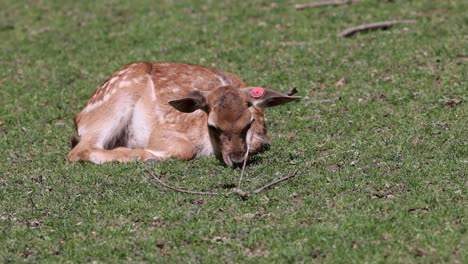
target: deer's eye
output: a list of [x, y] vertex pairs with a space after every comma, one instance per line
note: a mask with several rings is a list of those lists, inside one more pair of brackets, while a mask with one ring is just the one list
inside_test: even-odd
[[219, 128], [216, 127], [212, 125], [208, 124], [208, 127], [211, 131], [216, 132], [220, 132]]

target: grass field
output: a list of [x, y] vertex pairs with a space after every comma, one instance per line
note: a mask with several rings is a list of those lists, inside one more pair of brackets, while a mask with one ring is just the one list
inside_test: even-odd
[[[294, 10], [295, 1], [99, 1], [21, 1], [1, 0], [0, 8], [0, 262], [66, 262], [285, 263], [305, 262], [378, 263], [468, 263], [467, 227], [468, 103], [468, 2], [463, 0], [437, 1], [362, 1], [350, 5]], [[96, 165], [67, 163], [65, 159], [74, 129], [73, 118], [96, 88], [118, 68], [132, 61], [179, 61], [211, 66], [240, 75], [247, 83], [285, 91], [296, 85], [303, 100], [267, 111], [272, 149], [257, 156], [256, 163], [247, 169], [243, 187], [249, 191], [298, 169], [297, 177], [243, 201], [238, 197], [202, 197], [173, 192], [158, 185], [144, 170], [148, 166], [170, 184], [197, 191], [222, 191], [238, 182], [240, 171], [222, 167], [215, 158], [168, 162]], [[360, 24], [393, 19], [415, 19], [417, 23], [364, 33], [346, 39], [335, 35], [343, 29]], [[336, 84], [342, 77], [345, 85]]]

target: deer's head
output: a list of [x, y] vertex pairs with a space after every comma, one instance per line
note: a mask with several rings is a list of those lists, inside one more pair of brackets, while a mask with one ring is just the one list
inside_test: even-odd
[[[256, 114], [259, 108], [271, 107], [283, 104], [299, 99], [300, 97], [290, 96], [265, 88], [258, 87], [236, 88], [227, 86], [208, 92], [194, 91], [185, 97], [177, 100], [170, 101], [169, 104], [178, 110], [185, 113], [190, 113], [199, 109], [204, 111], [208, 114], [207, 125], [214, 152], [218, 158], [223, 161], [226, 165], [233, 167], [238, 167], [242, 166], [244, 159], [252, 133], [251, 128], [254, 124], [264, 126], [263, 120], [255, 120]], [[260, 124], [253, 122], [261, 122]]]

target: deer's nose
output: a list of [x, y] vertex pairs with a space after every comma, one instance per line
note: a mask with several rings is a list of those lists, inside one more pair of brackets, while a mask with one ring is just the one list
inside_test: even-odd
[[230, 158], [232, 163], [232, 166], [235, 167], [239, 168], [243, 166], [244, 160], [244, 158], [245, 154], [241, 152], [237, 153], [230, 154]]
[[238, 162], [234, 162], [233, 160], [232, 165], [232, 167], [235, 168], [241, 168], [243, 167], [243, 163], [245, 162], [242, 161]]

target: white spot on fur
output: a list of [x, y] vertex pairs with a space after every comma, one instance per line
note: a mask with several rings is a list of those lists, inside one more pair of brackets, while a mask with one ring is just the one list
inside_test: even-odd
[[128, 71], [129, 73], [129, 68], [125, 68], [125, 69], [120, 70], [116, 73], [119, 75], [122, 75], [127, 73]]
[[99, 107], [103, 104], [103, 101], [96, 101], [92, 103], [87, 105], [83, 111], [85, 112], [89, 112]]
[[221, 86], [225, 86], [229, 84], [228, 83], [224, 77], [219, 75], [216, 75], [216, 76], [221, 83]]
[[109, 80], [108, 84], [112, 86], [118, 79], [117, 77], [113, 77]]
[[124, 80], [124, 81], [119, 82], [118, 87], [121, 88], [127, 87], [133, 84], [131, 83], [133, 82], [129, 81]]
[[[89, 112], [99, 107], [104, 103], [109, 100], [112, 94], [116, 92], [113, 89], [111, 93], [106, 93], [104, 96], [102, 100], [92, 102], [92, 103], [87, 105], [83, 111], [85, 112]], [[99, 91], [98, 94], [98, 96], [101, 96], [103, 93], [103, 91]], [[95, 98], [95, 96], [91, 97], [94, 98]]]

